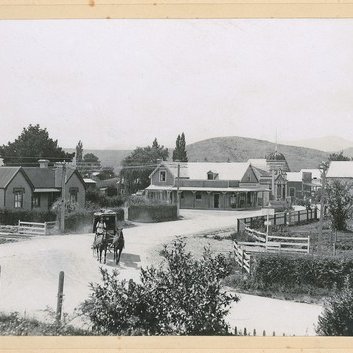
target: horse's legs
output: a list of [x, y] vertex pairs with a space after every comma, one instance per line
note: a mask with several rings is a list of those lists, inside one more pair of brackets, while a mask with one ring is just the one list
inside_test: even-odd
[[106, 264], [106, 258], [107, 250], [107, 246], [105, 246], [104, 249], [104, 264]]
[[122, 249], [118, 249], [118, 254], [117, 263], [119, 263], [121, 254], [122, 253]]

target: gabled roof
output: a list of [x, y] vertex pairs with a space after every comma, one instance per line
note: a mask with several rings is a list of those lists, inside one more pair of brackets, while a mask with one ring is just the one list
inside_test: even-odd
[[[180, 177], [184, 178], [200, 180], [207, 180], [207, 173], [211, 171], [214, 173], [218, 174], [218, 180], [241, 180], [249, 167], [249, 162], [229, 163], [214, 163], [192, 162], [186, 163], [180, 163]], [[161, 162], [163, 163], [154, 170], [151, 175], [155, 173], [161, 166], [165, 166], [171, 173], [175, 177], [177, 177], [178, 171], [178, 162]]]
[[330, 178], [353, 178], [353, 161], [331, 161], [327, 173], [327, 177]]
[[51, 168], [29, 167], [23, 167], [23, 169], [29, 178], [36, 189], [39, 188], [54, 188], [55, 186], [54, 174], [55, 174], [53, 169]]
[[260, 180], [260, 178], [267, 177], [271, 177], [271, 175], [268, 171], [252, 166], [254, 172], [258, 180]]
[[0, 188], [6, 188], [9, 183], [19, 171], [22, 168], [20, 167], [0, 167]]
[[264, 159], [249, 159], [248, 162], [250, 164], [254, 167], [255, 167], [264, 171], [269, 171], [269, 168], [266, 159], [262, 158]]

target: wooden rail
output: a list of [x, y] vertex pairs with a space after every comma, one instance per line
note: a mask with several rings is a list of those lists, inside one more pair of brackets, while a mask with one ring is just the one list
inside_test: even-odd
[[243, 272], [244, 269], [247, 273], [250, 273], [251, 266], [250, 265], [251, 257], [235, 240], [233, 243], [235, 258], [236, 261], [240, 266]]

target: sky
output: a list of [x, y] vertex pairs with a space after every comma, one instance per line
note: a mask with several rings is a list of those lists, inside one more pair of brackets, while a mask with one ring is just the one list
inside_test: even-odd
[[60, 146], [73, 149], [80, 139], [86, 149], [128, 149], [151, 144], [154, 138], [167, 147], [173, 147], [178, 134], [185, 132], [187, 144], [218, 136], [242, 136], [274, 141], [277, 130], [278, 140], [296, 140], [331, 135], [351, 139], [353, 128], [353, 20], [242, 20], [84, 20], [0, 21], [0, 145], [13, 141], [27, 125], [39, 123], [42, 128], [47, 128], [51, 137], [58, 140]]

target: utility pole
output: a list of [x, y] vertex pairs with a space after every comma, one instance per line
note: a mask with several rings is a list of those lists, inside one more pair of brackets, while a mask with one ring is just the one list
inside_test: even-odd
[[177, 176], [177, 216], [179, 219], [180, 209], [180, 196], [179, 192], [180, 182], [180, 164], [178, 161]]
[[321, 171], [321, 187], [320, 208], [320, 215], [318, 231], [318, 251], [320, 255], [322, 252], [323, 232], [323, 228], [324, 210], [324, 206], [326, 182], [326, 174], [329, 164], [329, 162], [322, 162], [319, 167]]
[[61, 188], [62, 192], [61, 197], [61, 207], [60, 212], [61, 210], [60, 223], [60, 229], [61, 233], [64, 233], [65, 231], [65, 196], [66, 176], [66, 163], [65, 160], [62, 164], [61, 184]]

